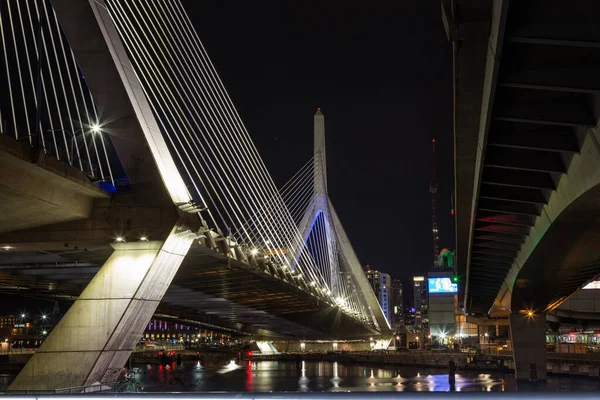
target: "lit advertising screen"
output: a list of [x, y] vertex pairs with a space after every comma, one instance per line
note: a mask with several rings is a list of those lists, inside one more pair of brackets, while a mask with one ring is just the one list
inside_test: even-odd
[[439, 293], [457, 293], [458, 289], [456, 283], [452, 283], [451, 279], [447, 277], [440, 277], [438, 278], [428, 278], [428, 289], [430, 294]]

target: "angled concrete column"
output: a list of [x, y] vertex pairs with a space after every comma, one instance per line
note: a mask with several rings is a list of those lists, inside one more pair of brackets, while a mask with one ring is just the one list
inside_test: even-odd
[[546, 348], [545, 344], [546, 324], [546, 318], [545, 314], [535, 314], [530, 316], [522, 313], [513, 313], [509, 318], [515, 368], [515, 375], [517, 380], [540, 381], [544, 381], [547, 379], [546, 363]]
[[117, 377], [156, 309], [196, 236], [188, 230], [174, 227], [165, 242], [116, 243], [114, 252], [11, 385], [10, 390], [38, 389], [43, 390], [88, 385], [97, 382], [108, 382]]

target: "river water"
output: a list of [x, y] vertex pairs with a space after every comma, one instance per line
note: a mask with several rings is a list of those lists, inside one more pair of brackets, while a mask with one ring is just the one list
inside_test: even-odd
[[305, 361], [299, 366], [294, 362], [270, 361], [245, 361], [231, 362], [208, 362], [204, 364], [197, 362], [185, 362], [179, 366], [174, 363], [167, 367], [152, 365], [139, 365], [144, 392], [198, 391], [205, 392], [221, 391], [230, 392], [277, 392], [376, 391], [515, 391], [519, 390], [570, 391], [600, 391], [600, 383], [597, 379], [551, 376], [546, 384], [538, 386], [518, 387], [512, 375], [499, 373], [483, 374], [472, 372], [455, 374], [455, 385], [450, 385], [447, 371], [415, 367], [380, 367], [353, 365], [345, 365], [335, 362]]

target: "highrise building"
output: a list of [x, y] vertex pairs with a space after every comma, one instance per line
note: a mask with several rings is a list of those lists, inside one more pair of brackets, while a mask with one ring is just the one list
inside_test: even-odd
[[392, 318], [392, 328], [396, 329], [396, 330], [404, 326], [404, 311], [403, 290], [403, 286], [401, 281], [397, 279], [393, 279], [391, 284]]
[[416, 329], [423, 329], [427, 328], [428, 318], [428, 300], [427, 283], [424, 276], [414, 276], [413, 279], [414, 301], [415, 315], [415, 323], [414, 325]]
[[385, 317], [390, 325], [393, 325], [392, 310], [391, 287], [392, 282], [389, 274], [372, 269], [368, 264], [365, 270], [368, 282], [369, 282], [379, 302]]

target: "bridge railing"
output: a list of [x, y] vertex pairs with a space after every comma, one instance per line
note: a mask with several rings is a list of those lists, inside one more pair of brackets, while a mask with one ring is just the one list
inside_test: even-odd
[[20, 394], [26, 395], [47, 394], [70, 394], [113, 393], [119, 392], [117, 383], [103, 384], [98, 383], [91, 385], [48, 390], [8, 390], [8, 384], [3, 389], [3, 394], [17, 395]]

